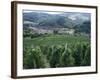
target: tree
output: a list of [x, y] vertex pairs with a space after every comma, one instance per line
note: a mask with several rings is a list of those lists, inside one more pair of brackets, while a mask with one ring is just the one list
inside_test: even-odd
[[58, 33], [58, 30], [53, 30], [53, 33], [56, 34]]
[[52, 48], [52, 52], [51, 55], [52, 53], [51, 57], [50, 62], [51, 67], [58, 67], [59, 65], [60, 59], [62, 52], [62, 50], [60, 46], [53, 46]]
[[82, 57], [82, 52], [83, 54], [82, 49], [82, 44], [78, 43], [76, 43], [74, 48], [74, 52], [73, 56], [75, 60], [75, 64], [76, 66], [80, 66], [81, 65]]
[[83, 59], [81, 65], [86, 66], [90, 66], [91, 64], [91, 53], [90, 55], [91, 52], [90, 45], [86, 45], [86, 49], [85, 50]]
[[63, 53], [62, 52], [61, 61], [60, 62], [61, 66], [65, 67], [69, 67], [74, 66], [75, 61], [73, 55], [72, 57], [72, 52], [70, 48], [67, 47], [67, 43], [65, 46], [65, 49]]

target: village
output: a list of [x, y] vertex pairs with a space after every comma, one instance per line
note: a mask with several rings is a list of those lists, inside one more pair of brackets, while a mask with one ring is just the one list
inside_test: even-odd
[[75, 31], [74, 29], [64, 28], [63, 27], [57, 28], [59, 27], [55, 28], [52, 28], [52, 25], [50, 28], [50, 25], [48, 29], [48, 26], [39, 26], [41, 27], [34, 26], [32, 26], [36, 24], [35, 23], [28, 21], [24, 21], [24, 26], [25, 26], [29, 29], [32, 34], [36, 34], [34, 33], [41, 34], [55, 34], [53, 33], [62, 34], [67, 34], [72, 35], [76, 32]]
[[32, 34], [36, 34], [34, 33], [41, 34], [55, 34], [53, 33], [60, 34], [65, 34], [74, 35], [75, 30], [74, 29], [62, 28], [58, 28], [46, 29], [33, 27], [29, 27], [29, 29], [30, 29]]
[[80, 32], [77, 33], [75, 29], [73, 28], [62, 27], [64, 26], [60, 27], [56, 27], [48, 26], [37, 26], [37, 23], [35, 23], [28, 21], [24, 21], [24, 23], [23, 27], [24, 27], [28, 28], [25, 30], [29, 30], [29, 33], [34, 34], [43, 34], [41, 35], [48, 34], [55, 34], [64, 35], [62, 34], [70, 35], [79, 36], [83, 36], [90, 37], [90, 35], [86, 33]]

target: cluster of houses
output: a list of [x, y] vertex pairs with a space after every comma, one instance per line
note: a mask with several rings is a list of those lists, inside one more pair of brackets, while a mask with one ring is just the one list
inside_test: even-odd
[[75, 31], [74, 29], [62, 28], [58, 28], [46, 29], [33, 27], [29, 27], [29, 29], [30, 29], [32, 34], [38, 33], [39, 34], [54, 34], [54, 32], [55, 30], [57, 34], [66, 34], [73, 35]]
[[30, 30], [32, 34], [36, 34], [34, 33], [41, 34], [54, 34], [54, 32], [55, 30], [57, 34], [65, 34], [74, 35], [75, 31], [74, 29], [64, 28], [48, 28], [44, 27], [46, 28], [40, 27], [32, 26], [33, 23], [32, 22], [28, 22], [28, 21], [24, 23]]

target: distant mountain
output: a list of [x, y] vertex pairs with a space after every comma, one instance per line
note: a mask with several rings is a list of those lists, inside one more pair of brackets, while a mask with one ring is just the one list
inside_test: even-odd
[[[66, 28], [75, 28], [73, 29], [81, 28], [78, 30], [83, 31], [80, 29], [84, 29], [86, 32], [90, 32], [86, 30], [89, 30], [90, 28], [89, 29], [90, 25], [91, 15], [88, 13], [71, 12], [51, 12], [47, 11], [49, 12], [45, 11], [33, 11], [29, 12], [25, 11], [23, 13], [23, 19], [25, 28], [27, 26], [28, 28], [27, 24], [31, 24], [31, 27], [47, 28], [49, 29], [50, 28], [63, 28], [61, 27]], [[84, 28], [85, 26], [85, 30]]]

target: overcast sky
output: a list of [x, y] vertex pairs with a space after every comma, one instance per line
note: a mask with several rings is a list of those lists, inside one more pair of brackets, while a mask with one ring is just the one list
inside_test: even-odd
[[62, 14], [68, 16], [68, 18], [73, 19], [71, 20], [76, 20], [78, 18], [85, 20], [90, 20], [90, 16], [91, 18], [90, 13], [85, 13], [73, 12], [63, 12], [57, 11], [59, 12], [55, 11], [56, 12], [52, 11], [36, 11], [32, 10], [34, 11], [30, 10], [23, 10], [23, 13], [35, 13], [33, 12], [37, 13], [35, 12], [40, 13], [45, 13], [53, 15]]

